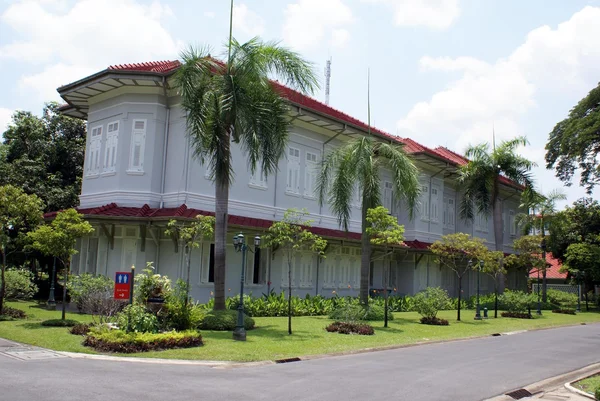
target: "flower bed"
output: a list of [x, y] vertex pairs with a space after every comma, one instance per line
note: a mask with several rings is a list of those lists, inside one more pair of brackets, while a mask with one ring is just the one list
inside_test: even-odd
[[449, 325], [449, 324], [448, 320], [435, 317], [423, 317], [419, 320], [422, 324], [435, 325], [440, 325], [445, 326]]
[[83, 345], [91, 347], [99, 351], [108, 352], [127, 353], [131, 353], [178, 348], [186, 348], [195, 347], [203, 345], [202, 337], [198, 331], [192, 330], [180, 332], [150, 333], [139, 333], [133, 332], [129, 333], [119, 330], [92, 330], [85, 338]]
[[533, 317], [532, 315], [528, 313], [516, 312], [502, 312], [501, 315], [503, 317], [515, 318], [526, 319], [532, 319]]
[[337, 321], [324, 328], [329, 332], [336, 332], [342, 334], [347, 334], [370, 335], [374, 335], [374, 331], [373, 327], [367, 324], [344, 322]]

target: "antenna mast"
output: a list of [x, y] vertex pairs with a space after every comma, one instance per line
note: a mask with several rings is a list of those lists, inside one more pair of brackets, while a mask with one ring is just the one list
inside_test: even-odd
[[326, 61], [325, 72], [325, 78], [326, 82], [325, 89], [325, 102], [328, 106], [329, 105], [330, 95], [330, 88], [331, 68], [331, 58], [330, 58]]

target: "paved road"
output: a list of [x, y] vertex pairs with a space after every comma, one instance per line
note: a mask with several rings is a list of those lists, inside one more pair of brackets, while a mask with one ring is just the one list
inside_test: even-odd
[[600, 324], [596, 324], [463, 341], [426, 345], [402, 349], [274, 365], [223, 369], [204, 366], [167, 365], [65, 358], [21, 361], [0, 354], [0, 401], [27, 401], [41, 399], [45, 401], [96, 400], [159, 401], [236, 400], [392, 400], [431, 401], [444, 400], [459, 401], [480, 400], [600, 361]]

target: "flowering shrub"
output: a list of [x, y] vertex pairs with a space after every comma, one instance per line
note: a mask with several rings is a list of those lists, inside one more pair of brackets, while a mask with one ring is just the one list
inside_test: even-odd
[[347, 334], [370, 335], [374, 335], [374, 331], [373, 327], [367, 324], [354, 323], [350, 322], [341, 322], [337, 321], [324, 328], [329, 332], [337, 332], [341, 334]]

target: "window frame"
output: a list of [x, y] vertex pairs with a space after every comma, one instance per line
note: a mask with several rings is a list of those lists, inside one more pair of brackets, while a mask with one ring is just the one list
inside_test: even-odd
[[[102, 167], [102, 145], [104, 134], [103, 124], [99, 124], [101, 125], [96, 125], [90, 128], [89, 140], [87, 152], [87, 168], [84, 173], [86, 177], [96, 177], [100, 174]], [[100, 134], [94, 135], [94, 131], [100, 130]], [[94, 158], [97, 162], [94, 167]], [[95, 151], [93, 155], [91, 151]]]
[[[146, 138], [147, 132], [147, 119], [133, 119], [132, 122], [131, 138], [131, 142], [129, 155], [129, 163], [127, 173], [133, 175], [144, 175], [144, 167], [145, 145]], [[141, 134], [142, 138], [140, 146], [139, 165], [134, 165], [135, 153], [135, 148], [136, 134]], [[144, 126], [143, 130], [135, 128], [136, 122], [140, 121], [144, 121]]]

